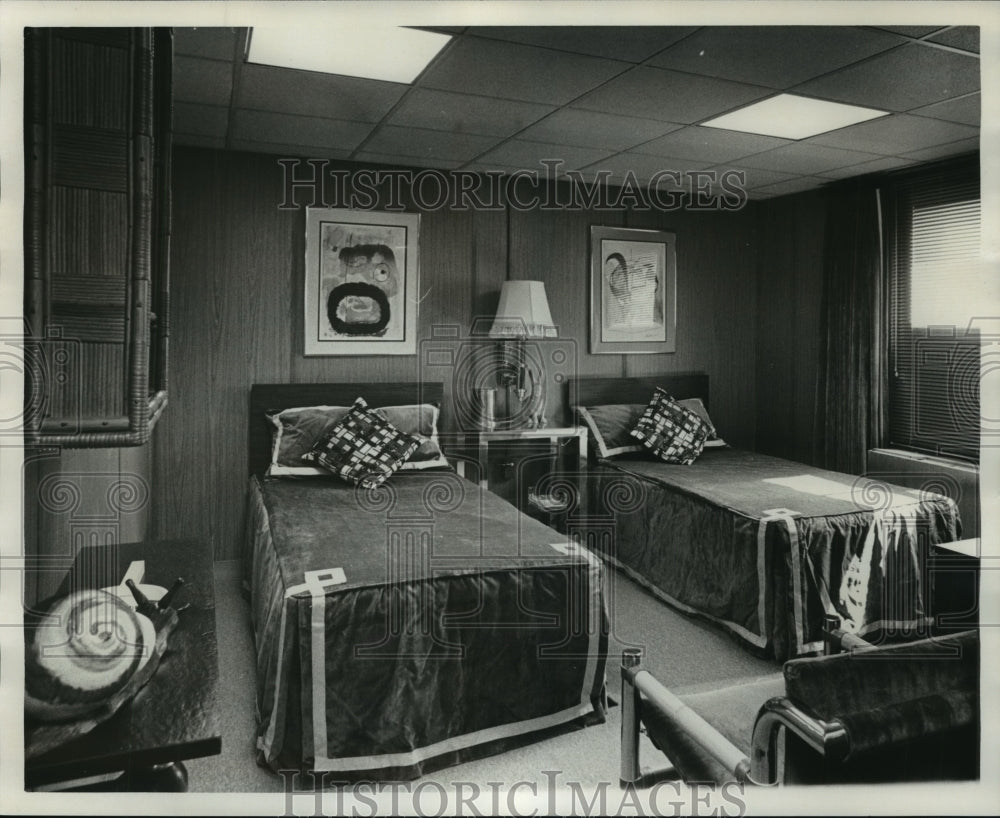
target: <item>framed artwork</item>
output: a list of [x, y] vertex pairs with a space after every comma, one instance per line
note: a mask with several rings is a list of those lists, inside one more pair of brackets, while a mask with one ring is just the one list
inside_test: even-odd
[[306, 216], [306, 247], [304, 301], [304, 355], [416, 355], [418, 292], [418, 243], [419, 215], [325, 208], [308, 208]]
[[674, 352], [676, 348], [676, 234], [664, 231], [591, 226], [591, 323], [590, 350], [591, 354], [654, 353]]

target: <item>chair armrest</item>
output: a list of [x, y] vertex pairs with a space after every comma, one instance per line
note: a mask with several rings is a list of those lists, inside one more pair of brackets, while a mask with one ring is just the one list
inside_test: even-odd
[[830, 760], [838, 761], [846, 758], [850, 745], [846, 729], [839, 720], [824, 721], [805, 712], [786, 697], [775, 697], [764, 703], [759, 712], [754, 726], [751, 744], [751, 778], [759, 784], [776, 784], [778, 779], [777, 761], [778, 757], [777, 742], [780, 728], [784, 727], [792, 731], [814, 750]]
[[916, 699], [896, 703], [882, 708], [844, 715], [840, 719], [848, 735], [850, 744], [847, 757], [852, 759], [859, 755], [880, 748], [974, 726], [978, 721], [978, 693], [974, 691], [960, 691], [937, 694], [932, 694]]
[[760, 710], [754, 727], [751, 752], [751, 778], [758, 783], [775, 783], [777, 778], [776, 759], [778, 729], [784, 727], [792, 732], [827, 761], [835, 764], [851, 760], [870, 752], [972, 726], [978, 722], [978, 694], [972, 691], [942, 694], [933, 694], [916, 699], [894, 703], [877, 709], [857, 712], [826, 721], [808, 714], [785, 697], [777, 697], [766, 702]]
[[[638, 667], [622, 668], [623, 688], [631, 687], [640, 698], [641, 703], [638, 708], [638, 720], [645, 723], [650, 736], [659, 747], [668, 731], [679, 733], [720, 768], [724, 775], [739, 782], [750, 783], [750, 761], [744, 753], [680, 699], [661, 684], [647, 671]], [[685, 758], [671, 756], [671, 761], [687, 780], [689, 776], [685, 769]], [[623, 719], [623, 742], [625, 724]]]
[[841, 620], [839, 616], [834, 614], [827, 614], [824, 619], [824, 655], [835, 655], [842, 652], [867, 649], [873, 649], [877, 647], [863, 638], [841, 628]]

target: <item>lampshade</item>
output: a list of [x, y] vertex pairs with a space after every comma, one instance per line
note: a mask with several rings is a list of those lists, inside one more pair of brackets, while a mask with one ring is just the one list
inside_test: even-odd
[[556, 337], [557, 332], [552, 320], [543, 282], [539, 281], [516, 280], [503, 282], [496, 315], [489, 334], [492, 338], [531, 337]]

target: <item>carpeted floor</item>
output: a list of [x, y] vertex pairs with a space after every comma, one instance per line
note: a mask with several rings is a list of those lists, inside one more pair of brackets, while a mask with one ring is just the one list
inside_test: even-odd
[[[608, 607], [611, 624], [610, 656], [607, 675], [609, 696], [620, 700], [620, 655], [624, 646], [642, 648], [645, 666], [664, 684], [676, 692], [688, 692], [725, 682], [750, 681], [775, 672], [779, 665], [750, 655], [721, 630], [676, 612], [625, 577], [609, 569]], [[186, 762], [192, 792], [217, 793], [271, 793], [284, 791], [283, 779], [255, 763], [255, 685], [254, 650], [248, 604], [240, 592], [238, 563], [228, 562], [216, 564], [216, 609], [220, 670], [220, 722], [222, 726], [222, 754]], [[454, 782], [537, 782], [541, 788], [547, 782], [543, 771], [557, 771], [563, 779], [591, 786], [618, 781], [621, 707], [611, 707], [606, 723], [544, 740], [510, 752], [442, 770], [420, 779], [448, 785]], [[660, 769], [666, 762], [644, 738], [641, 749], [644, 768]]]

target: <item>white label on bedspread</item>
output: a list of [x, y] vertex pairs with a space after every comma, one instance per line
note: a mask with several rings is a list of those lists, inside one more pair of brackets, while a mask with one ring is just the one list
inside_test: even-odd
[[[921, 495], [913, 490], [892, 485], [876, 480], [857, 478], [849, 485], [836, 481], [807, 474], [782, 478], [766, 478], [761, 481], [796, 491], [852, 503], [860, 509], [870, 510], [909, 506], [920, 501]], [[925, 499], [937, 499], [937, 495], [928, 493]]]
[[568, 556], [576, 555], [580, 553], [580, 548], [575, 542], [568, 542], [566, 543], [550, 543], [550, 547]]
[[799, 515], [801, 512], [786, 508], [775, 508], [773, 509], [765, 509], [762, 513], [766, 521]]
[[601, 564], [596, 556], [592, 554], [589, 550], [577, 542], [571, 542], [549, 543], [550, 547], [567, 556], [573, 557], [577, 557], [580, 562], [587, 561], [592, 567]]
[[346, 575], [342, 567], [331, 568], [305, 572], [304, 577], [305, 583], [287, 588], [285, 596], [289, 597], [307, 590], [312, 596], [320, 596], [324, 594], [327, 588], [347, 582]]

